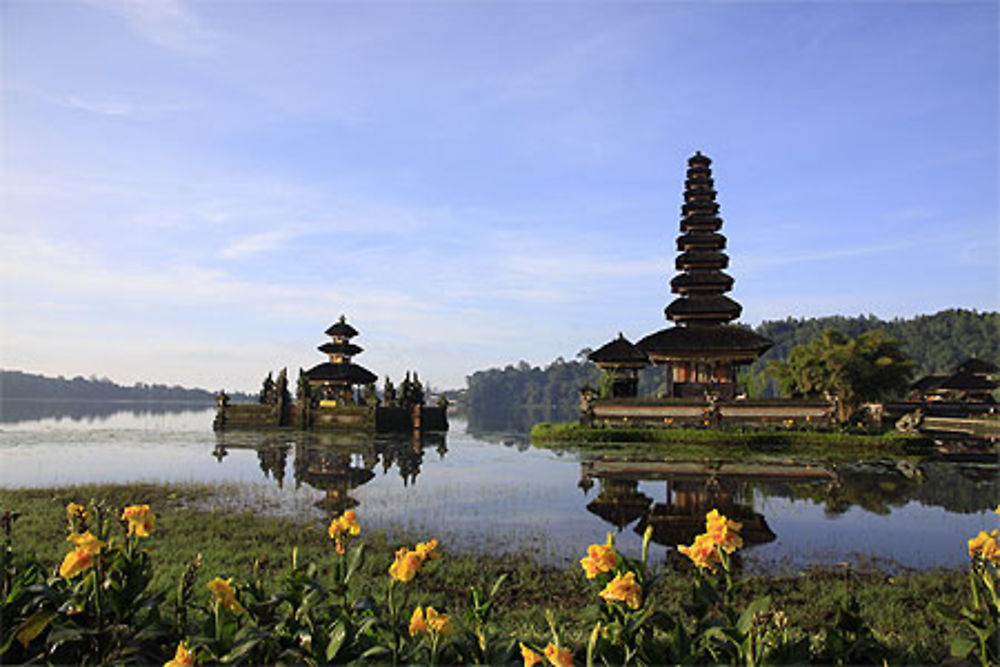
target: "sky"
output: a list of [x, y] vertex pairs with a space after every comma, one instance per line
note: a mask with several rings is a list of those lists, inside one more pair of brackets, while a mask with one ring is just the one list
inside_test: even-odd
[[330, 2], [48, 1], [6, 0], [0, 4], [0, 319], [0, 367], [36, 373], [253, 391], [267, 372], [321, 364], [325, 329], [343, 313], [360, 332], [358, 363], [397, 382], [411, 368], [435, 388], [459, 388], [473, 371], [525, 361], [541, 365], [605, 343], [621, 331], [633, 341], [665, 327], [687, 157], [700, 150], [711, 158], [742, 322], [842, 314], [905, 318], [949, 308], [999, 309], [998, 191], [998, 4], [994, 2]]

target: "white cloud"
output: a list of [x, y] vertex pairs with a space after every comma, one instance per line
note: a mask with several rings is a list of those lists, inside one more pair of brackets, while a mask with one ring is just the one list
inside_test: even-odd
[[172, 50], [195, 54], [206, 54], [215, 51], [221, 35], [216, 31], [209, 29], [200, 18], [193, 13], [182, 0], [88, 0], [89, 4], [117, 15], [124, 19], [137, 35], [155, 44]]

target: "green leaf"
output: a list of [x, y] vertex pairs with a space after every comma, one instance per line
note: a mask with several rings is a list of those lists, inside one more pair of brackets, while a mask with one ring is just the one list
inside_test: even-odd
[[34, 614], [23, 622], [19, 627], [16, 633], [16, 637], [25, 649], [49, 624], [53, 618], [57, 616], [57, 612], [51, 611], [41, 611]]
[[928, 606], [931, 611], [936, 614], [941, 616], [947, 620], [955, 622], [960, 622], [964, 620], [962, 615], [952, 607], [943, 604], [937, 601], [933, 601]]
[[966, 638], [954, 638], [950, 645], [950, 654], [952, 657], [963, 658], [967, 657], [970, 652], [975, 648], [975, 642]]
[[347, 572], [344, 578], [344, 584], [348, 583], [356, 571], [363, 565], [366, 546], [364, 542], [358, 544], [355, 548], [351, 550]]
[[220, 662], [225, 663], [232, 663], [237, 662], [252, 652], [262, 641], [256, 638], [241, 643], [236, 646], [227, 654], [220, 658]]
[[347, 631], [343, 621], [338, 621], [333, 627], [330, 632], [330, 638], [326, 650], [326, 661], [333, 662], [342, 647], [347, 636]]
[[595, 663], [595, 657], [601, 629], [601, 623], [599, 622], [595, 624], [588, 642], [586, 653], [586, 667], [594, 667]]
[[771, 603], [771, 596], [764, 596], [755, 599], [749, 604], [739, 618], [736, 624], [738, 632], [742, 635], [746, 635], [752, 624], [755, 615], [762, 614], [768, 609]]
[[365, 661], [378, 659], [390, 655], [389, 649], [383, 646], [374, 646], [363, 653], [359, 658], [359, 662], [365, 663]]
[[496, 581], [493, 585], [490, 591], [489, 596], [490, 601], [495, 597], [503, 583], [505, 582], [509, 575], [509, 573], [503, 573], [498, 577]]

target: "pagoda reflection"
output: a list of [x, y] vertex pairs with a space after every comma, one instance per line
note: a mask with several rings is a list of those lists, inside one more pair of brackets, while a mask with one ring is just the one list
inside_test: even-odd
[[325, 493], [315, 505], [331, 515], [336, 515], [361, 504], [352, 494], [360, 487], [374, 479], [380, 467], [383, 475], [388, 475], [395, 467], [405, 487], [414, 485], [421, 471], [426, 451], [430, 448], [442, 459], [448, 451], [446, 434], [413, 432], [412, 436], [375, 436], [366, 433], [302, 432], [289, 433], [241, 432], [237, 433], [219, 433], [212, 454], [220, 463], [229, 456], [231, 450], [254, 450], [262, 473], [266, 479], [273, 479], [280, 488], [284, 488], [290, 453], [294, 453], [292, 467], [295, 490], [307, 486]]
[[[648, 527], [652, 529], [652, 541], [673, 550], [679, 545], [691, 544], [697, 535], [705, 531], [705, 516], [712, 508], [744, 525], [740, 533], [746, 546], [768, 543], [776, 539], [763, 514], [753, 511], [750, 483], [744, 478], [722, 475], [699, 462], [658, 462], [617, 465], [594, 462], [583, 462], [580, 486], [586, 491], [593, 479], [597, 479], [598, 489], [596, 497], [588, 503], [587, 510], [613, 525], [620, 532], [634, 523], [634, 532], [642, 536]], [[655, 502], [639, 488], [640, 482], [662, 482], [665, 487], [664, 502]]]
[[359, 502], [350, 494], [353, 490], [365, 484], [375, 477], [374, 467], [379, 459], [373, 440], [352, 441], [332, 435], [300, 439], [296, 441], [294, 466], [295, 488], [299, 489], [303, 483], [326, 494], [314, 504], [333, 516], [357, 506]]

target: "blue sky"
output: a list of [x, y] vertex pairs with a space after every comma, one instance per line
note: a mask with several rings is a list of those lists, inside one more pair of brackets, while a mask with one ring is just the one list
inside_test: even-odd
[[1, 367], [44, 373], [254, 390], [266, 370], [319, 364], [323, 330], [343, 312], [361, 332], [359, 363], [395, 379], [412, 367], [436, 388], [460, 387], [469, 372], [525, 359], [540, 365], [624, 333], [634, 339], [665, 326], [686, 159], [697, 149], [711, 155], [742, 321], [837, 314], [907, 317], [951, 307], [998, 308], [998, 8], [995, 2], [326, 3], [322, 2], [10, 2], [2, 3], [2, 219], [0, 223]]

